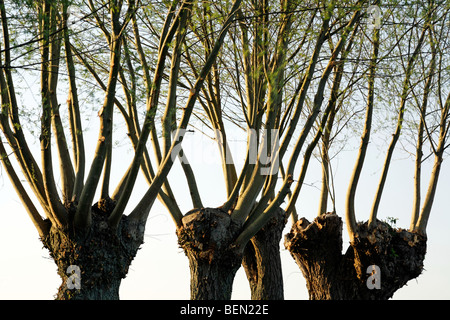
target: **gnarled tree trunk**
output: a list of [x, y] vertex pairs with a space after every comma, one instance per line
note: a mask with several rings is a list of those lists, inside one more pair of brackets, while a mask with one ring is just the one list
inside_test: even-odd
[[122, 279], [127, 275], [129, 267], [136, 254], [139, 247], [143, 242], [144, 225], [129, 219], [124, 215], [117, 230], [113, 230], [108, 226], [107, 219], [113, 207], [109, 201], [106, 206], [96, 205], [92, 207], [92, 224], [88, 231], [82, 233], [71, 227], [67, 230], [61, 230], [52, 226], [49, 233], [42, 241], [45, 247], [49, 250], [51, 255], [58, 267], [58, 273], [63, 280], [55, 299], [59, 300], [119, 300], [119, 287]]
[[369, 300], [383, 300], [391, 298], [393, 294], [410, 280], [419, 276], [423, 269], [423, 263], [426, 252], [426, 237], [418, 233], [414, 233], [399, 229], [394, 229], [387, 223], [378, 221], [374, 227], [369, 229], [366, 222], [357, 224], [356, 235], [346, 252], [342, 255], [342, 219], [335, 214], [324, 214], [319, 216], [311, 223], [303, 217], [292, 228], [290, 233], [286, 235], [285, 244], [304, 275], [311, 300], [356, 300], [360, 299]]
[[244, 251], [243, 264], [250, 286], [252, 300], [284, 300], [284, 295], [282, 271], [280, 252], [280, 242], [283, 230], [287, 222], [287, 215], [284, 210], [280, 209], [275, 213], [273, 218], [253, 237], [247, 245]]
[[235, 275], [241, 264], [242, 258], [242, 250], [240, 250], [233, 245], [235, 239], [241, 227], [233, 222], [229, 214], [219, 209], [209, 208], [193, 209], [185, 215], [182, 220], [183, 225], [177, 231], [179, 241], [179, 245], [183, 248], [189, 260], [191, 276], [191, 300], [231, 300], [232, 286]]

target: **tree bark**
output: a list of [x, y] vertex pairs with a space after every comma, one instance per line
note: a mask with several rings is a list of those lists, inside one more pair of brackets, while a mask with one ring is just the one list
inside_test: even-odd
[[328, 213], [319, 216], [311, 223], [303, 217], [292, 228], [290, 233], [286, 235], [285, 244], [301, 270], [306, 280], [310, 299], [315, 300], [385, 300], [391, 298], [393, 294], [410, 280], [419, 276], [423, 269], [423, 263], [426, 252], [426, 237], [421, 234], [400, 229], [394, 229], [387, 223], [379, 221], [370, 230], [367, 223], [358, 223], [356, 229], [356, 235], [346, 252], [342, 255], [342, 219], [335, 214]]
[[103, 200], [92, 207], [92, 223], [89, 230], [82, 232], [73, 227], [73, 216], [76, 209], [72, 209], [72, 218], [69, 229], [63, 230], [53, 227], [42, 241], [57, 265], [62, 282], [56, 295], [56, 300], [119, 300], [119, 287], [122, 279], [127, 275], [129, 267], [143, 241], [145, 224], [123, 217], [118, 229], [113, 229], [108, 226], [107, 219], [115, 204], [110, 200]]
[[245, 270], [250, 286], [252, 300], [284, 300], [283, 279], [280, 252], [280, 242], [283, 230], [287, 222], [288, 216], [284, 210], [278, 209], [274, 216], [250, 241], [245, 248], [242, 264]]
[[180, 247], [184, 250], [189, 260], [191, 276], [191, 300], [231, 300], [232, 286], [235, 275], [241, 264], [242, 258], [242, 250], [233, 245], [235, 239], [240, 229], [239, 225], [233, 222], [228, 214], [220, 209], [208, 208], [193, 209], [185, 215], [182, 220], [182, 225], [177, 231], [178, 238]]

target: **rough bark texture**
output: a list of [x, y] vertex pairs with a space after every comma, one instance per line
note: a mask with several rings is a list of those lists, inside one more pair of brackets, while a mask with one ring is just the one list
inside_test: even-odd
[[[387, 223], [378, 221], [372, 229], [368, 228], [367, 223], [358, 223], [357, 228], [357, 234], [354, 241], [350, 245], [346, 252], [342, 254], [342, 219], [334, 214], [324, 214], [316, 218], [312, 223], [304, 218], [300, 219], [286, 236], [285, 245], [299, 266], [306, 280], [310, 299], [315, 300], [355, 300], [359, 299], [370, 300], [383, 300], [391, 298], [393, 294], [410, 280], [419, 276], [423, 269], [423, 263], [426, 252], [426, 238], [418, 233], [413, 233], [400, 229], [394, 229]], [[377, 266], [378, 270], [371, 273], [371, 266]]]
[[241, 264], [242, 258], [242, 253], [233, 244], [240, 228], [238, 225], [233, 222], [228, 214], [220, 209], [208, 208], [202, 208], [189, 211], [182, 220], [183, 226], [177, 230], [179, 244], [186, 254], [189, 260], [191, 276], [191, 300], [231, 300], [232, 286], [235, 275]]
[[284, 295], [282, 271], [280, 252], [280, 241], [282, 237], [282, 233], [287, 222], [287, 216], [284, 210], [278, 209], [274, 216], [251, 240], [247, 245], [244, 251], [243, 264], [250, 286], [252, 300], [284, 300]]
[[[58, 268], [58, 273], [62, 279], [62, 283], [56, 295], [56, 300], [119, 300], [119, 287], [122, 279], [127, 275], [128, 269], [140, 246], [143, 242], [144, 224], [137, 223], [123, 216], [118, 230], [114, 231], [108, 226], [107, 218], [113, 207], [112, 203], [108, 202], [92, 206], [92, 221], [91, 228], [86, 232], [80, 232], [73, 229], [63, 230], [52, 227], [47, 237], [42, 240], [44, 246], [48, 249]], [[79, 287], [75, 286], [77, 275], [81, 277]], [[72, 272], [80, 271], [78, 275]]]

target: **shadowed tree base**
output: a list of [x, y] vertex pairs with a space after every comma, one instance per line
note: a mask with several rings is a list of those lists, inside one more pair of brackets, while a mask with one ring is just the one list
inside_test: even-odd
[[426, 252], [426, 237], [400, 229], [394, 229], [387, 223], [378, 221], [374, 228], [368, 229], [367, 223], [358, 223], [357, 228], [357, 235], [345, 253], [342, 255], [342, 221], [340, 217], [334, 214], [324, 214], [316, 218], [312, 223], [304, 218], [300, 219], [292, 228], [285, 238], [285, 245], [300, 268], [306, 280], [310, 300], [385, 300], [391, 298], [393, 294], [410, 280], [419, 276], [423, 269], [423, 263]]
[[284, 300], [284, 295], [283, 281], [280, 250], [280, 242], [284, 228], [287, 222], [287, 215], [284, 210], [280, 209], [275, 213], [273, 218], [255, 235], [247, 245], [244, 251], [243, 264], [250, 286], [252, 300]]
[[129, 266], [143, 241], [144, 230], [145, 226], [130, 220], [126, 216], [122, 217], [118, 230], [114, 231], [108, 226], [107, 219], [113, 207], [110, 202], [95, 205], [92, 209], [92, 223], [89, 231], [82, 233], [72, 229], [63, 231], [52, 227], [47, 237], [41, 240], [58, 266], [58, 273], [63, 280], [56, 296], [56, 300], [119, 300], [119, 287], [122, 279], [126, 276]]
[[180, 247], [185, 251], [189, 261], [191, 277], [191, 300], [230, 300], [231, 296], [234, 277], [241, 264], [242, 258], [242, 253], [233, 244], [240, 227], [232, 221], [228, 213], [224, 212], [219, 208], [202, 208], [189, 211], [182, 220], [183, 226], [177, 230], [178, 239]]

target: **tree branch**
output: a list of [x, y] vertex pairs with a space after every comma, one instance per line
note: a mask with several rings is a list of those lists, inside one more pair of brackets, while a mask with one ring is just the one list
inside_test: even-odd
[[[0, 138], [0, 158], [14, 188], [29, 216], [33, 224], [38, 232], [40, 237], [43, 238], [47, 235], [48, 229], [41, 216], [34, 205], [27, 192], [23, 186], [13, 167], [11, 163], [1, 140]], [[0, 117], [4, 117], [2, 114]]]
[[118, 19], [121, 12], [112, 10], [111, 17], [113, 28], [113, 35], [111, 36], [110, 49], [111, 53], [110, 62], [110, 68], [108, 82], [105, 99], [102, 107], [99, 112], [100, 122], [100, 128], [98, 140], [93, 161], [83, 189], [80, 198], [75, 215], [74, 220], [75, 225], [79, 228], [87, 228], [91, 223], [91, 207], [93, 201], [105, 160], [109, 140], [112, 133], [112, 116], [115, 97], [115, 93], [120, 67], [121, 46], [122, 38], [116, 36], [117, 29], [120, 28]]
[[[365, 124], [357, 159], [350, 181], [346, 199], [346, 219], [348, 232], [352, 242], [355, 235], [356, 229], [356, 221], [354, 203], [358, 181], [361, 173], [368, 145], [370, 139], [370, 135], [372, 120], [374, 93], [376, 68], [379, 48], [379, 29], [375, 29], [373, 36], [373, 49], [370, 63], [368, 81], [368, 92]], [[376, 4], [378, 4], [377, 0]]]
[[[145, 221], [148, 215], [148, 210], [155, 198], [160, 187], [166, 178], [173, 164], [175, 155], [179, 152], [178, 145], [182, 140], [186, 128], [200, 90], [203, 86], [204, 80], [211, 69], [212, 65], [216, 58], [223, 43], [228, 30], [233, 21], [236, 11], [239, 7], [242, 0], [235, 0], [229, 13], [222, 27], [218, 37], [198, 77], [189, 97], [173, 141], [168, 153], [161, 164], [152, 184], [142, 199], [130, 214], [130, 217], [137, 220], [143, 220]], [[172, 216], [175, 222], [177, 227], [181, 226], [181, 220], [182, 216]], [[117, 223], [117, 216], [113, 217], [112, 214], [110, 218], [113, 226]]]
[[[131, 195], [135, 182], [138, 171], [141, 165], [144, 149], [150, 133], [153, 131], [154, 123], [154, 119], [156, 112], [165, 62], [168, 54], [169, 44], [172, 40], [176, 32], [180, 17], [180, 12], [184, 12], [187, 2], [183, 2], [179, 12], [172, 22], [168, 17], [174, 15], [170, 6], [160, 39], [158, 62], [156, 68], [152, 86], [148, 87], [150, 91], [147, 101], [147, 109], [143, 126], [140, 133], [138, 142], [135, 148], [135, 153], [123, 190], [111, 215], [110, 214], [109, 222], [112, 227], [117, 227], [121, 217]], [[159, 147], [154, 150], [158, 151]], [[147, 208], [144, 210], [148, 213]], [[153, 203], [154, 199], [150, 202]]]
[[386, 155], [382, 173], [375, 196], [369, 219], [369, 227], [373, 227], [376, 222], [378, 210], [387, 176], [395, 146], [400, 136], [400, 133], [402, 128], [408, 93], [410, 89], [410, 78], [417, 58], [420, 51], [428, 29], [428, 24], [431, 17], [430, 10], [427, 15], [426, 25], [423, 29], [413, 54], [409, 58], [402, 90], [401, 99], [396, 129], [394, 133]]
[[51, 121], [52, 115], [50, 79], [50, 74], [49, 70], [50, 66], [49, 60], [50, 56], [50, 41], [49, 34], [52, 28], [51, 25], [55, 23], [51, 16], [52, 12], [51, 4], [48, 1], [44, 1], [42, 11], [43, 15], [39, 21], [43, 35], [41, 58], [42, 59], [41, 70], [41, 93], [42, 105], [41, 128], [40, 142], [41, 150], [41, 155], [43, 170], [43, 178], [45, 191], [49, 207], [55, 223], [58, 227], [63, 228], [67, 223], [67, 216], [64, 208], [59, 198], [54, 178], [51, 147]]

